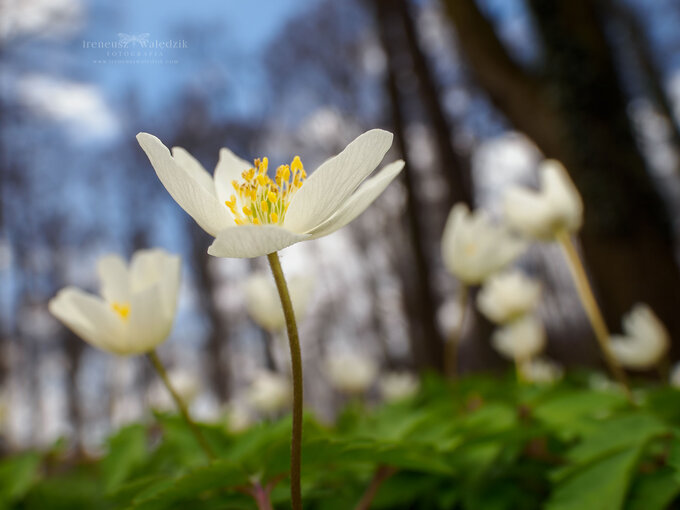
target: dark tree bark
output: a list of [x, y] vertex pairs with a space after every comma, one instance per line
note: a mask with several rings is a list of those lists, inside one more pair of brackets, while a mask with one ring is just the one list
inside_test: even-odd
[[413, 331], [409, 336], [416, 365], [420, 368], [430, 368], [443, 369], [443, 341], [437, 327], [435, 302], [431, 283], [430, 266], [425, 252], [420, 212], [423, 208], [415, 186], [412, 167], [409, 163], [409, 157], [404, 134], [405, 121], [400, 100], [397, 70], [398, 65], [392, 51], [393, 45], [390, 31], [394, 25], [390, 20], [394, 19], [392, 10], [393, 4], [390, 0], [376, 0], [375, 4], [378, 27], [382, 44], [387, 57], [387, 70], [386, 85], [390, 102], [391, 124], [395, 134], [396, 146], [406, 163], [402, 176], [407, 193], [406, 218], [415, 268], [415, 272], [411, 271], [404, 273], [405, 280], [415, 273], [415, 281], [405, 281], [405, 293], [408, 301], [406, 306], [412, 311], [416, 321], [410, 321]]
[[589, 0], [529, 0], [544, 47], [545, 63], [540, 76], [520, 68], [508, 55], [489, 22], [481, 13], [473, 0], [443, 0], [472, 71], [493, 102], [512, 124], [535, 141], [546, 156], [560, 159], [568, 168], [584, 199], [587, 211], [581, 237], [585, 256], [609, 326], [618, 330], [621, 318], [636, 300], [648, 302], [676, 337], [680, 335], [680, 276], [673, 252], [673, 243], [668, 215], [646, 169], [644, 161], [634, 140], [626, 113], [626, 99], [622, 93], [609, 45], [606, 39], [596, 2]]
[[209, 269], [209, 261], [211, 257], [207, 252], [209, 237], [190, 220], [188, 227], [190, 232], [192, 247], [192, 261], [197, 279], [197, 289], [202, 310], [208, 320], [210, 327], [207, 344], [207, 357], [206, 361], [209, 380], [220, 400], [224, 402], [228, 400], [230, 392], [229, 376], [226, 365], [223, 361], [223, 352], [228, 342], [228, 330], [214, 299], [215, 283]]

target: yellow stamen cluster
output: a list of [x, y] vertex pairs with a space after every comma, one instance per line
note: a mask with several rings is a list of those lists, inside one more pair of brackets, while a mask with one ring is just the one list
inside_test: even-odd
[[236, 192], [225, 203], [232, 213], [237, 225], [252, 224], [256, 225], [269, 224], [281, 224], [293, 195], [301, 186], [306, 177], [306, 173], [299, 157], [295, 156], [290, 165], [282, 165], [277, 168], [274, 181], [268, 175], [268, 158], [256, 159], [253, 167], [243, 172], [241, 181], [233, 180], [232, 185]]
[[111, 304], [111, 308], [123, 319], [127, 319], [129, 315], [130, 311], [130, 303], [123, 303], [115, 302]]

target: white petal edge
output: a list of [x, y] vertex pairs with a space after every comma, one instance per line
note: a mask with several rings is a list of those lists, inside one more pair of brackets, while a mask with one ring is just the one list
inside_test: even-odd
[[252, 164], [238, 157], [230, 150], [226, 148], [221, 148], [219, 155], [219, 159], [214, 174], [214, 188], [219, 201], [222, 204], [229, 199], [234, 192], [232, 184], [233, 180], [240, 180], [242, 172], [252, 167]]
[[124, 324], [107, 303], [100, 298], [74, 287], [67, 287], [59, 292], [48, 304], [49, 311], [66, 326], [82, 339], [97, 348], [117, 354], [124, 354], [122, 342], [126, 333]]
[[204, 189], [210, 193], [212, 193], [214, 188], [212, 176], [208, 173], [198, 160], [182, 147], [173, 147], [171, 151], [173, 159], [196, 180]]
[[119, 255], [113, 254], [109, 254], [99, 258], [97, 262], [97, 271], [100, 282], [100, 293], [103, 298], [110, 303], [116, 302], [121, 303], [129, 301], [130, 291], [130, 282], [129, 273], [126, 262]]
[[131, 289], [138, 292], [158, 283], [163, 286], [161, 298], [166, 312], [170, 316], [174, 316], [176, 307], [180, 283], [181, 257], [157, 248], [137, 251], [133, 256], [130, 267], [131, 281]]
[[382, 168], [377, 175], [365, 181], [353, 195], [326, 221], [308, 233], [314, 238], [325, 236], [330, 234], [343, 227], [352, 221], [365, 211], [382, 193], [386, 188], [399, 174], [404, 166], [404, 161], [398, 160]]
[[214, 193], [210, 193], [193, 175], [174, 160], [169, 151], [158, 138], [147, 133], [138, 133], [137, 138], [140, 145], [147, 155], [155, 171], [162, 183], [173, 198], [205, 231], [214, 236], [221, 230], [234, 223], [225, 205], [220, 203]]
[[291, 202], [284, 221], [284, 227], [294, 232], [308, 232], [320, 225], [334, 214], [337, 210], [378, 165], [391, 146], [393, 135], [385, 130], [373, 129], [359, 136], [353, 141], [339, 154], [323, 163], [304, 183], [294, 196]]
[[215, 240], [209, 248], [208, 253], [213, 256], [219, 257], [250, 258], [272, 253], [291, 245], [312, 238], [305, 234], [297, 234], [275, 225], [244, 225], [225, 229], [218, 233]]

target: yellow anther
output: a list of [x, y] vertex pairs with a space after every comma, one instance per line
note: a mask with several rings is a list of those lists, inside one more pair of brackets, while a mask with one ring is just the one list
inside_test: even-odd
[[278, 215], [276, 212], [272, 212], [270, 215], [270, 219], [272, 223], [278, 223]]
[[266, 200], [262, 200], [260, 203], [260, 207], [263, 212], [266, 213], [268, 212], [268, 205]]
[[260, 171], [262, 171], [266, 172], [268, 168], [268, 157], [264, 157], [262, 160], [260, 167]]
[[261, 223], [259, 219], [260, 218], [254, 217], [252, 221], [252, 223], [256, 225], [260, 225]]
[[291, 169], [295, 172], [299, 170], [303, 170], [303, 166], [299, 156], [295, 156], [291, 164]]
[[127, 319], [129, 315], [130, 311], [130, 303], [121, 303], [115, 302], [111, 304], [112, 309], [123, 319]]
[[278, 198], [276, 194], [274, 192], [270, 191], [269, 190], [267, 197], [268, 200], [272, 203], [276, 203]]
[[[258, 184], [262, 186], [265, 185], [266, 181], [266, 179], [265, 175], [261, 174], [258, 174], [257, 177]], [[262, 165], [260, 168], [262, 169]]]
[[245, 215], [247, 215], [247, 216], [251, 214], [251, 208], [248, 206], [243, 206], [242, 210]]

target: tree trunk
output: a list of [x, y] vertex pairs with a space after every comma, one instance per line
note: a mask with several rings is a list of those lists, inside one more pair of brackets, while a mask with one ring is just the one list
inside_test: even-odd
[[637, 301], [646, 301], [667, 325], [673, 336], [680, 336], [680, 272], [675, 261], [669, 219], [634, 140], [626, 113], [626, 100], [622, 92], [595, 2], [588, 0], [529, 0], [544, 46], [545, 63], [542, 76], [533, 75], [517, 66], [509, 57], [489, 23], [480, 12], [473, 0], [443, 0], [456, 29], [460, 44], [475, 75], [492, 100], [514, 126], [524, 132], [536, 142], [546, 156], [559, 159], [567, 166], [586, 203], [585, 223], [581, 236], [585, 256], [609, 326], [618, 331], [622, 315]]
[[[410, 336], [412, 353], [419, 368], [430, 368], [443, 369], [443, 341], [437, 326], [435, 302], [431, 283], [430, 266], [425, 254], [421, 217], [419, 213], [422, 209], [414, 181], [404, 134], [405, 121], [400, 101], [397, 73], [397, 63], [394, 56], [390, 30], [393, 25], [389, 22], [394, 19], [392, 15], [392, 0], [375, 0], [377, 22], [382, 44], [387, 57], [387, 86], [390, 103], [391, 124], [395, 134], [396, 146], [406, 163], [402, 174], [407, 193], [406, 217], [415, 267], [415, 282], [405, 281], [405, 291], [408, 300], [407, 305], [413, 311], [416, 323]], [[415, 292], [409, 292], [409, 288], [413, 288]]]

